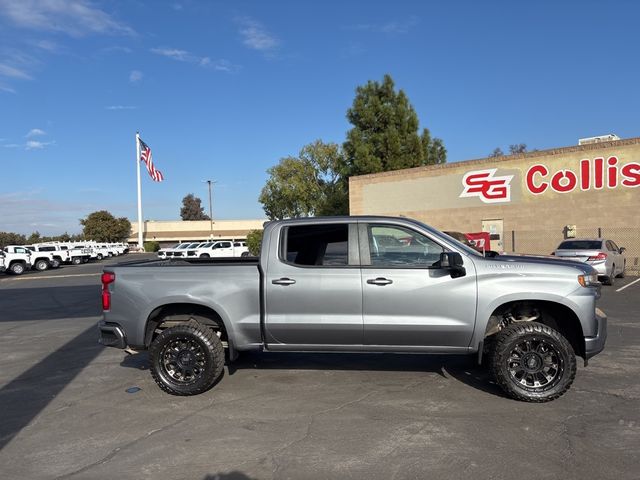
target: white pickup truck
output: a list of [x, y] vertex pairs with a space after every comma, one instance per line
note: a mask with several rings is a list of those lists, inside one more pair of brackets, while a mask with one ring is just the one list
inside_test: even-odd
[[25, 245], [24, 247], [31, 251], [31, 260], [32, 268], [39, 271], [44, 271], [50, 268], [58, 268], [62, 262], [58, 256], [54, 255], [54, 252], [46, 250], [40, 250], [40, 246], [34, 245]]
[[19, 246], [8, 246], [3, 249], [4, 266], [7, 273], [20, 275], [31, 268], [31, 251], [25, 247]]
[[217, 241], [198, 245], [195, 249], [188, 248], [185, 256], [193, 258], [234, 257], [243, 257], [249, 255], [248, 249], [245, 242], [237, 241]]

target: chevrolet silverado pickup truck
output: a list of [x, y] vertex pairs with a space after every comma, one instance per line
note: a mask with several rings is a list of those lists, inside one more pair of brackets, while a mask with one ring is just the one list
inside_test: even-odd
[[226, 352], [230, 362], [242, 351], [431, 353], [476, 355], [478, 362], [488, 364], [495, 379], [508, 395], [521, 401], [544, 402], [558, 398], [568, 390], [576, 375], [576, 355], [586, 361], [604, 349], [607, 331], [607, 316], [595, 306], [601, 292], [595, 271], [589, 265], [549, 258], [503, 255], [490, 258], [423, 223], [406, 218], [368, 216], [309, 218], [265, 223], [260, 257], [156, 260], [105, 267], [101, 280], [104, 317], [98, 324], [101, 345], [148, 351], [152, 377], [162, 390], [175, 395], [195, 395], [210, 389], [222, 375]]

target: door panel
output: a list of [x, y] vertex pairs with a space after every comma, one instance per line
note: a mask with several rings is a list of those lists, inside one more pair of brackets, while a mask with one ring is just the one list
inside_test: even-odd
[[[362, 266], [364, 338], [365, 350], [367, 345], [445, 347], [468, 347], [473, 333], [476, 310], [476, 289], [475, 268], [471, 260], [463, 256], [466, 276], [453, 279], [448, 271], [437, 268], [441, 246], [425, 235], [402, 228], [396, 227], [376, 231], [374, 226], [359, 229], [361, 236], [368, 234], [371, 266]], [[380, 248], [381, 244], [391, 245], [391, 248]]]
[[350, 345], [357, 349], [361, 348], [363, 335], [361, 275], [357, 253], [357, 226], [343, 223], [334, 227], [330, 224], [288, 227], [279, 238], [284, 243], [278, 262], [270, 262], [266, 276], [265, 295], [265, 326], [269, 337], [277, 343], [292, 345], [317, 345], [320, 350], [324, 346]]

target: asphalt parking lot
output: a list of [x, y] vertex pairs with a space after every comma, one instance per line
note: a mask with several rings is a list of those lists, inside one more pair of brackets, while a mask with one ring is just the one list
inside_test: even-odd
[[120, 259], [16, 277], [0, 276], [0, 462], [2, 479], [124, 478], [217, 479], [405, 479], [489, 478], [494, 479], [640, 479], [640, 283], [633, 277], [618, 281], [614, 287], [604, 287], [600, 307], [610, 316], [607, 348], [585, 368], [580, 363], [575, 383], [567, 395], [553, 402], [536, 406], [507, 399], [472, 358], [410, 355], [278, 354], [244, 354], [214, 389], [200, 396], [183, 398], [167, 395], [157, 388], [147, 370], [145, 354], [132, 355], [97, 345], [95, 324], [99, 318], [99, 274], [104, 263], [122, 262]]

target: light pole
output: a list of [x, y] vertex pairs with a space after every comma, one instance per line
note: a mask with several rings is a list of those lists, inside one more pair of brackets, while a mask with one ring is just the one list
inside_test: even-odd
[[212, 204], [212, 184], [217, 183], [214, 181], [210, 180], [206, 180], [202, 182], [204, 182], [208, 184], [209, 201], [210, 223], [210, 227], [211, 237], [213, 234], [213, 225]]

